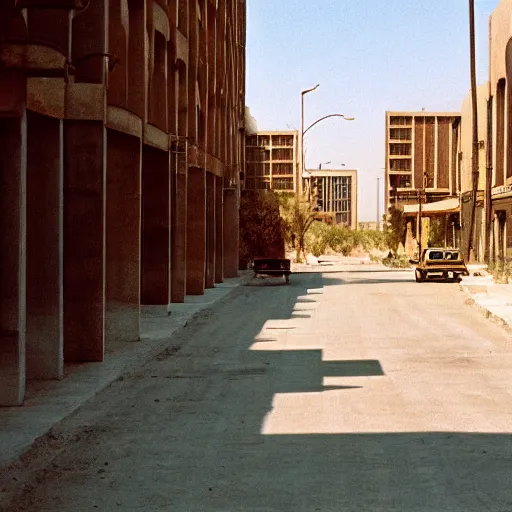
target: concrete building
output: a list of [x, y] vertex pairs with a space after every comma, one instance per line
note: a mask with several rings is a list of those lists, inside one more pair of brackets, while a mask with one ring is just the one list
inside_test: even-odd
[[297, 193], [301, 184], [300, 171], [300, 149], [298, 143], [298, 131], [260, 131], [246, 135], [246, 159], [245, 190], [256, 190], [260, 189], [293, 192]]
[[183, 301], [186, 294], [199, 295], [227, 276], [237, 275], [239, 178], [244, 169], [245, 59], [245, 1], [177, 0], [3, 0], [0, 9], [0, 405], [17, 405], [23, 402], [27, 378], [62, 378], [65, 362], [102, 361], [109, 349], [119, 343], [139, 340], [140, 304], [159, 305]]
[[385, 132], [385, 171], [386, 175], [385, 192], [385, 204], [388, 209], [393, 206], [403, 211], [407, 218], [406, 251], [412, 255], [415, 238], [419, 237], [419, 200], [421, 196], [423, 221], [422, 239], [425, 246], [428, 239], [430, 217], [442, 217], [446, 232], [446, 244], [455, 246], [460, 242], [458, 234], [460, 206], [459, 202], [460, 180], [457, 162], [457, 124], [460, 120], [460, 114], [449, 112], [397, 112], [387, 111], [386, 115]]
[[[468, 258], [467, 252], [473, 207], [473, 173], [472, 164], [473, 142], [472, 95], [470, 91], [464, 99], [461, 109], [461, 120], [457, 127], [458, 174], [460, 176], [461, 210], [461, 248]], [[487, 106], [489, 83], [477, 87], [478, 138], [478, 169], [479, 173], [472, 240], [473, 250], [470, 258], [475, 261], [483, 261], [485, 254], [485, 209], [484, 205], [486, 181], [487, 124]]]
[[512, 258], [512, 124], [512, 68], [510, 64], [512, 60], [512, 29], [510, 22], [512, 15], [512, 2], [508, 0], [502, 0], [490, 17], [489, 30], [489, 108], [490, 114], [489, 133], [489, 160], [488, 164], [492, 169], [491, 207], [490, 224], [491, 222], [490, 255], [492, 261]]
[[327, 222], [335, 224], [343, 224], [353, 229], [358, 229], [357, 206], [357, 170], [308, 170], [305, 179], [306, 182], [305, 189], [311, 191], [313, 205], [316, 207], [319, 213], [319, 218]]

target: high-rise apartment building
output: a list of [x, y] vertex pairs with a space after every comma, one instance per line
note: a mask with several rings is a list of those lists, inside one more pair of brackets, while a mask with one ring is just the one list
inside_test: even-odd
[[[444, 216], [449, 224], [459, 229], [459, 220], [460, 204], [459, 200], [460, 184], [460, 167], [458, 163], [458, 133], [457, 126], [460, 121], [460, 114], [451, 112], [397, 112], [387, 111], [386, 115], [385, 132], [385, 171], [386, 175], [385, 192], [385, 204], [387, 209], [393, 206], [403, 211], [407, 218], [408, 224], [406, 245], [419, 236], [418, 219], [420, 210], [419, 200], [422, 204], [422, 218], [430, 218], [436, 216]], [[428, 235], [428, 230], [423, 230], [421, 238]]]
[[270, 190], [290, 192], [298, 192], [300, 184], [299, 164], [300, 160], [297, 131], [260, 131], [246, 136], [246, 156], [245, 189], [250, 190]]
[[417, 189], [424, 189], [427, 196], [427, 203], [456, 195], [460, 187], [460, 178], [457, 173], [457, 158], [454, 122], [460, 120], [460, 113], [422, 112], [386, 112], [386, 159], [385, 163], [386, 177], [386, 206], [416, 203]]

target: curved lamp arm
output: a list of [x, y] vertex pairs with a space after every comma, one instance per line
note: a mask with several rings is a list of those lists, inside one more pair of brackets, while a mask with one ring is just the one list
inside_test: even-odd
[[355, 119], [354, 117], [346, 117], [345, 115], [339, 114], [331, 114], [326, 116], [325, 116], [317, 120], [313, 123], [305, 130], [303, 131], [302, 135], [303, 137], [306, 133], [308, 131], [314, 126], [320, 122], [328, 118], [333, 117], [341, 117], [345, 119], [347, 121], [351, 121]]

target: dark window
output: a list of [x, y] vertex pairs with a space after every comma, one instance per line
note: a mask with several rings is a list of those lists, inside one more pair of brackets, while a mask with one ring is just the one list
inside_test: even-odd
[[444, 259], [443, 251], [431, 251], [429, 254], [428, 259], [431, 260], [440, 260]]

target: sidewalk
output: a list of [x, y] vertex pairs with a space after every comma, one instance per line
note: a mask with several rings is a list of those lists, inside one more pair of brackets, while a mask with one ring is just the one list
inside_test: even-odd
[[512, 333], [512, 284], [496, 284], [486, 272], [475, 272], [483, 275], [473, 275], [473, 269], [471, 265], [467, 265], [471, 275], [463, 278], [460, 284], [461, 290], [468, 294], [470, 298], [482, 313], [486, 317], [491, 319], [504, 327]]
[[86, 363], [66, 366], [66, 375], [62, 381], [30, 381], [23, 406], [17, 407], [0, 408], [0, 468], [5, 467], [19, 459], [34, 443], [37, 439], [48, 434], [54, 426], [77, 410], [81, 406], [123, 375], [139, 368], [171, 345], [173, 335], [187, 324], [194, 316], [223, 298], [250, 278], [253, 273], [243, 272], [239, 278], [227, 279], [212, 289], [206, 289], [204, 296], [187, 296], [183, 304], [143, 307], [141, 314], [141, 341], [115, 344], [107, 348], [104, 361], [100, 363]]

